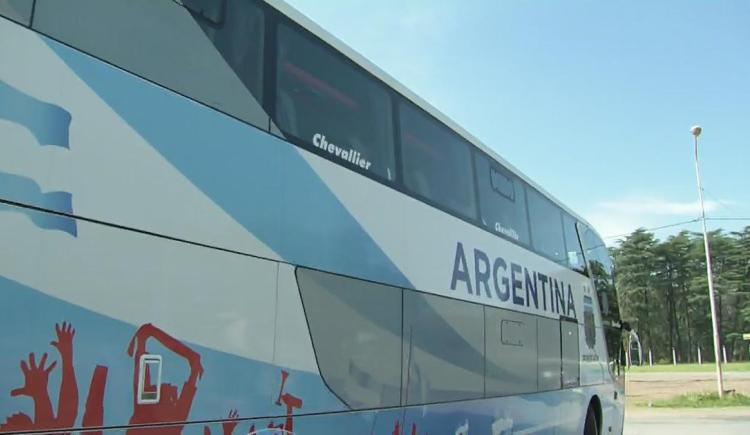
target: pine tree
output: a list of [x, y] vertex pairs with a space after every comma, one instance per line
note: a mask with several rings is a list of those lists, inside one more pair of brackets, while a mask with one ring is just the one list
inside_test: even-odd
[[[657, 360], [671, 361], [671, 348], [675, 349], [681, 362], [696, 361], [697, 346], [702, 349], [706, 360], [713, 360], [713, 338], [703, 238], [702, 234], [683, 231], [659, 243], [651, 233], [639, 228], [623, 240], [620, 245], [610, 250], [615, 261], [618, 291], [623, 319], [628, 321], [636, 328], [645, 349], [652, 349]], [[734, 360], [748, 360], [748, 342], [742, 340], [742, 334], [750, 331], [750, 226], [741, 231], [727, 234], [720, 230], [709, 232], [714, 285], [722, 344], [726, 346], [728, 357]]]

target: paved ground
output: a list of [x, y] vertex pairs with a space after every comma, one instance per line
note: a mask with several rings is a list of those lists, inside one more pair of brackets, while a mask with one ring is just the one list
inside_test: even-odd
[[[690, 392], [708, 391], [712, 392], [716, 391], [715, 373], [700, 373], [678, 372], [676, 373], [627, 373], [626, 395], [630, 404], [647, 402], [656, 399], [662, 399]], [[733, 390], [743, 394], [750, 395], [750, 372], [725, 372], [724, 376], [725, 390]]]
[[[627, 378], [626, 391], [628, 403], [624, 435], [750, 435], [750, 407], [714, 409], [659, 409], [635, 406], [636, 403], [646, 403], [651, 400], [667, 398], [685, 393], [716, 390], [716, 381], [713, 373], [681, 373], [628, 373]], [[733, 389], [741, 393], [750, 395], [750, 372], [729, 372], [724, 374], [725, 390]]]
[[750, 435], [750, 408], [733, 408], [698, 410], [662, 410], [640, 409], [635, 410], [629, 408], [626, 412], [626, 418], [624, 435]]

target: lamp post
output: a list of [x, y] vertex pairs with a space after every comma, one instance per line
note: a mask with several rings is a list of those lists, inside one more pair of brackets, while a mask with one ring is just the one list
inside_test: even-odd
[[689, 130], [694, 137], [694, 152], [696, 173], [700, 203], [706, 260], [707, 275], [709, 291], [709, 297], [712, 322], [714, 351], [716, 366], [717, 383], [719, 398], [723, 398], [724, 389], [721, 362], [721, 350], [716, 307], [712, 275], [712, 268], [709, 243], [706, 222], [703, 193], [699, 168], [698, 151], [698, 138], [702, 131], [701, 127], [696, 125]]

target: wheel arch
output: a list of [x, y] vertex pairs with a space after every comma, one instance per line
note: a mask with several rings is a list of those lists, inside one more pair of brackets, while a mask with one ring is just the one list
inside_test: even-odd
[[598, 430], [598, 433], [602, 433], [603, 422], [602, 421], [602, 407], [601, 402], [598, 395], [593, 395], [590, 400], [588, 406], [594, 410], [595, 417]]

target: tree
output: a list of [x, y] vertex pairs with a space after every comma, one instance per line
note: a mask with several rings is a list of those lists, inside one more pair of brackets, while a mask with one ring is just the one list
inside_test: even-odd
[[627, 237], [615, 251], [615, 268], [619, 287], [622, 317], [632, 322], [641, 337], [642, 344], [647, 348], [651, 347], [653, 334], [652, 329], [655, 325], [652, 319], [658, 313], [652, 305], [656, 299], [652, 296], [654, 280], [655, 260], [655, 249], [657, 242], [652, 233], [640, 228]]
[[[679, 359], [686, 362], [697, 360], [696, 348], [700, 346], [707, 360], [712, 359], [713, 339], [703, 237], [699, 234], [683, 231], [662, 242], [657, 241], [653, 234], [639, 228], [610, 250], [615, 262], [617, 277], [617, 285], [623, 319], [630, 321], [639, 333], [644, 348], [653, 350], [656, 360], [671, 360], [671, 348], [675, 349]], [[748, 343], [742, 340], [742, 332], [750, 332], [750, 225], [743, 230], [727, 234], [720, 229], [709, 233], [720, 336], [731, 360], [744, 360], [748, 358]]]

